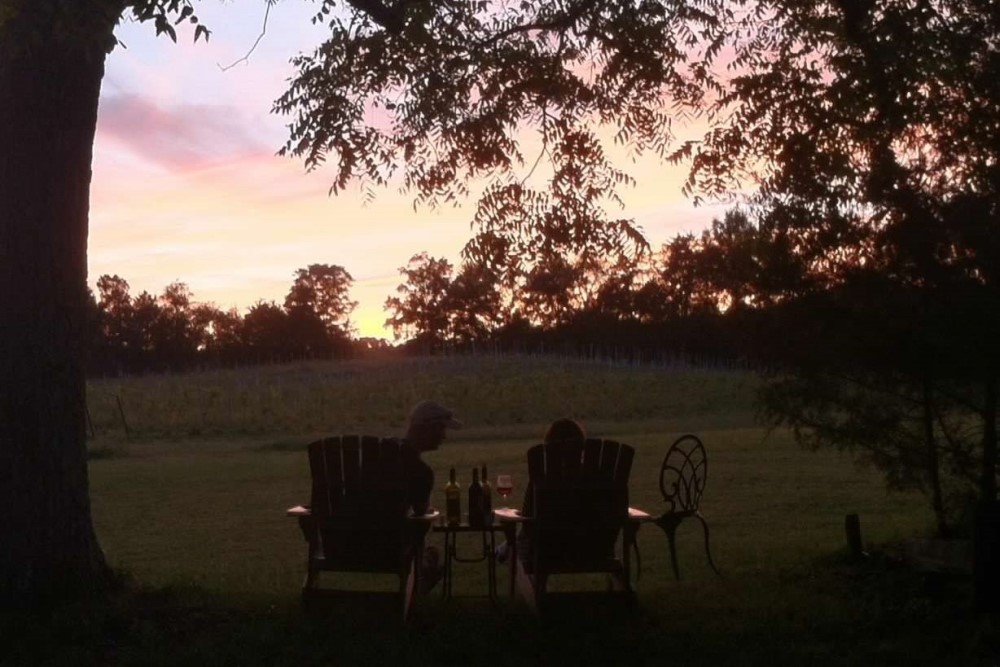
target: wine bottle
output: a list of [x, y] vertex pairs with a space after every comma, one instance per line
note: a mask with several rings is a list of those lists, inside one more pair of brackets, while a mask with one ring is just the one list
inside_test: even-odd
[[487, 525], [491, 524], [493, 519], [492, 514], [492, 488], [490, 484], [486, 464], [483, 464], [481, 475], [482, 495], [483, 501], [482, 501], [484, 521]]
[[472, 480], [468, 488], [468, 520], [470, 526], [480, 527], [484, 524], [483, 505], [483, 489], [479, 479], [479, 469], [474, 467], [472, 470]]
[[446, 520], [449, 525], [457, 525], [461, 523], [461, 506], [460, 508], [461, 492], [456, 480], [456, 471], [453, 466], [450, 470], [450, 478], [445, 487], [446, 511]]

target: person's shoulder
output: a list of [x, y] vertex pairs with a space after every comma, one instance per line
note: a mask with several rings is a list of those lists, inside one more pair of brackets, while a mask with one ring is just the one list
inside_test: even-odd
[[430, 468], [421, 457], [420, 452], [415, 448], [408, 444], [405, 438], [395, 438], [400, 444], [400, 454], [405, 463], [419, 467]]
[[386, 439], [395, 442], [399, 445], [401, 454], [405, 457], [417, 457], [419, 453], [408, 441], [405, 437], [395, 437]]

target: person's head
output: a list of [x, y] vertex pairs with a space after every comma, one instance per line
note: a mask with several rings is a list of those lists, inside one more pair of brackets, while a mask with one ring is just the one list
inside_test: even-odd
[[543, 440], [547, 444], [560, 441], [583, 440], [586, 436], [583, 427], [577, 422], [568, 418], [561, 418], [551, 423], [546, 432]]
[[406, 440], [415, 449], [422, 452], [437, 449], [444, 440], [447, 428], [460, 428], [462, 423], [455, 419], [451, 410], [434, 401], [424, 400], [415, 405], [410, 414]]

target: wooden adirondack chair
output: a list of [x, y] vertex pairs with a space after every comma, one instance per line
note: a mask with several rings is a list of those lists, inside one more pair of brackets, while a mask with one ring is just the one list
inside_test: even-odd
[[[521, 596], [537, 612], [546, 593], [548, 580], [551, 575], [574, 573], [608, 573], [613, 590], [623, 594], [632, 602], [629, 555], [635, 533], [625, 529], [628, 518], [628, 481], [634, 455], [633, 447], [610, 440], [589, 439], [536, 445], [527, 451], [531, 497], [530, 516], [525, 517], [525, 529], [530, 535], [531, 545], [530, 554], [519, 554], [517, 568], [518, 589]], [[615, 552], [620, 537], [622, 542], [620, 553]]]
[[288, 515], [297, 517], [308, 546], [307, 573], [302, 591], [303, 603], [307, 606], [320, 593], [319, 574], [324, 571], [396, 574], [399, 578], [399, 593], [404, 621], [408, 618], [419, 586], [420, 567], [425, 537], [436, 514], [418, 517], [408, 516], [408, 468], [416, 458], [407, 455], [398, 440], [366, 436], [329, 437], [310, 443], [308, 449], [312, 482], [311, 505], [288, 509]]

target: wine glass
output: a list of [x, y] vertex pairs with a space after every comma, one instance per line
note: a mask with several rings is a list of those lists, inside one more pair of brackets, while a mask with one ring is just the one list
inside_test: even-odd
[[513, 479], [511, 474], [498, 474], [496, 481], [496, 492], [504, 499], [505, 503], [512, 493], [513, 487]]

